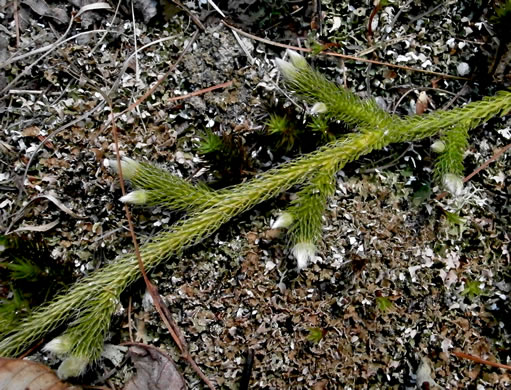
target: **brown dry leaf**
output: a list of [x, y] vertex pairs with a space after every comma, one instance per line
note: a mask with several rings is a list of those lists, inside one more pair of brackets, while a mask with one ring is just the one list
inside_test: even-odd
[[67, 384], [61, 381], [51, 369], [41, 364], [29, 361], [17, 359], [0, 358], [0, 390], [77, 390], [82, 388]]
[[40, 160], [41, 164], [45, 166], [45, 167], [54, 168], [68, 168], [70, 167], [70, 163], [66, 160], [60, 159], [53, 157], [52, 157], [45, 159], [46, 158], [41, 158]]
[[385, 73], [383, 74], [385, 79], [394, 79], [399, 75], [394, 71], [389, 69], [383, 72]]
[[281, 229], [268, 229], [262, 233], [262, 237], [265, 239], [272, 240], [278, 238], [281, 234]]
[[25, 128], [22, 132], [22, 136], [27, 137], [34, 137], [39, 135], [40, 133], [40, 128], [37, 126], [32, 126]]
[[129, 354], [134, 363], [138, 374], [128, 382], [123, 390], [183, 390], [187, 388], [184, 380], [171, 358], [156, 348], [148, 345], [139, 344], [130, 348]]
[[313, 387], [313, 390], [326, 390], [328, 387], [328, 381], [326, 378], [315, 383]]

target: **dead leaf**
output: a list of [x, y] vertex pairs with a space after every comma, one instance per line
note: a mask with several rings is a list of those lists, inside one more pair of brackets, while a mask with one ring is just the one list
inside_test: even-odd
[[313, 390], [326, 390], [328, 387], [328, 381], [326, 378], [315, 383], [313, 387]]
[[81, 219], [86, 218], [75, 213], [54, 196], [49, 194], [42, 194], [44, 195], [40, 195], [33, 200], [37, 199], [44, 198], [50, 201], [54, 204], [61, 210], [74, 218], [79, 219]]
[[51, 369], [41, 364], [25, 360], [17, 359], [0, 358], [0, 390], [78, 390], [82, 387], [73, 386], [61, 381]]
[[23, 128], [22, 135], [24, 137], [34, 137], [39, 135], [40, 133], [40, 128], [37, 126], [31, 126], [24, 129]]
[[82, 6], [78, 12], [75, 17], [79, 17], [82, 14], [86, 12], [95, 10], [104, 9], [110, 10], [112, 7], [106, 2], [93, 2], [89, 4], [87, 4]]
[[51, 13], [51, 11], [49, 5], [43, 0], [33, 1], [35, 0], [23, 0], [22, 3], [28, 6], [32, 9], [32, 11], [43, 17]]
[[383, 74], [385, 79], [394, 79], [399, 75], [394, 71], [389, 69], [383, 72], [385, 73]]
[[271, 240], [275, 239], [279, 237], [281, 233], [281, 229], [268, 229], [262, 233], [262, 236], [264, 239]]
[[59, 221], [59, 219], [58, 219], [49, 223], [41, 225], [24, 225], [15, 230], [9, 233], [13, 234], [24, 231], [43, 232], [45, 232], [51, 229], [57, 225], [58, 225]]
[[182, 390], [186, 389], [186, 384], [182, 376], [177, 369], [171, 357], [168, 356], [158, 349], [148, 345], [138, 344], [129, 349], [129, 354], [135, 366], [137, 373], [135, 377], [130, 380], [124, 388], [124, 390]]
[[46, 147], [50, 149], [55, 150], [55, 147], [53, 143], [49, 141], [44, 142], [46, 141], [44, 140], [48, 138], [49, 137], [45, 137], [41, 135], [37, 135], [37, 137]]
[[249, 244], [254, 244], [258, 238], [258, 234], [253, 232], [250, 232], [245, 235], [247, 236], [245, 236]]
[[26, 5], [32, 9], [32, 11], [42, 17], [49, 17], [54, 19], [58, 23], [65, 24], [69, 23], [69, 17], [64, 9], [56, 7], [51, 7], [43, 0], [22, 0], [22, 3]]

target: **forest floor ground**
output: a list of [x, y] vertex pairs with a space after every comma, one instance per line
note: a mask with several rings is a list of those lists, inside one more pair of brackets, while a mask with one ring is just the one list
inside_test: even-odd
[[[110, 119], [141, 98], [182, 56], [175, 68], [149, 98], [117, 118], [120, 155], [157, 164], [193, 182], [204, 182], [216, 188], [248, 180], [264, 170], [312, 149], [298, 138], [290, 148], [275, 146], [283, 141], [266, 131], [270, 113], [284, 115], [302, 125], [307, 108], [284, 87], [273, 59], [285, 57], [285, 49], [274, 44], [306, 47], [328, 43], [323, 49], [416, 69], [407, 70], [319, 54], [308, 59], [332, 80], [400, 115], [415, 115], [421, 91], [430, 99], [425, 113], [460, 106], [509, 86], [509, 43], [502, 35], [493, 4], [474, 5], [473, 1], [421, 2], [396, 0], [376, 11], [372, 2], [326, 1], [318, 15], [317, 2], [238, 1], [217, 3], [232, 25], [267, 42], [231, 30], [217, 11], [202, 2], [184, 2], [205, 28], [201, 30], [189, 14], [166, 2], [153, 18], [149, 1], [136, 1], [134, 13], [127, 1], [114, 16], [114, 8], [89, 10], [70, 22], [79, 1], [42, 3], [20, 0], [17, 7], [0, 0], [0, 223], [3, 242], [16, 242], [17, 253], [30, 254], [44, 272], [33, 281], [17, 280], [0, 268], [0, 298], [6, 300], [19, 293], [31, 305], [41, 304], [41, 289], [48, 294], [133, 250], [117, 177], [104, 161], [116, 158]], [[511, 317], [510, 218], [511, 170], [509, 154], [504, 154], [465, 184], [463, 197], [436, 199], [441, 190], [432, 181], [433, 154], [430, 139], [418, 143], [394, 145], [355, 161], [338, 174], [336, 194], [330, 199], [324, 219], [323, 235], [315, 261], [299, 273], [283, 232], [269, 228], [294, 195], [292, 190], [235, 218], [200, 244], [173, 258], [150, 274], [185, 337], [194, 360], [219, 388], [238, 389], [249, 355], [254, 355], [249, 388], [282, 389], [347, 389], [414, 388], [428, 382], [432, 389], [494, 389], [511, 387], [510, 372], [456, 356], [455, 350], [503, 364], [511, 364]], [[158, 346], [174, 357], [190, 388], [204, 388], [203, 383], [183, 360], [151, 304], [144, 299], [145, 287], [140, 281], [123, 294], [108, 340], [110, 353], [74, 383], [120, 389], [135, 372], [120, 343], [131, 340]], [[466, 175], [475, 170], [511, 141], [511, 117], [495, 119], [473, 131], [465, 160]], [[142, 242], [184, 216], [169, 209], [132, 208], [137, 238]], [[200, 152], [208, 130], [221, 135], [240, 153], [226, 165]], [[56, 357], [36, 349], [29, 358], [57, 368]], [[13, 262], [15, 249], [0, 254], [2, 262]], [[459, 79], [424, 73], [421, 69], [467, 78]]]

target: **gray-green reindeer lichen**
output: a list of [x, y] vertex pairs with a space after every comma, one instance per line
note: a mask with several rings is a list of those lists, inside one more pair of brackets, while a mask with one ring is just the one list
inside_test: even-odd
[[[456, 155], [451, 161], [459, 161], [459, 153], [464, 144], [450, 144], [449, 137], [455, 137], [457, 131], [467, 131], [494, 116], [508, 114], [511, 109], [511, 92], [504, 92], [450, 111], [440, 111], [418, 117], [402, 118], [386, 113], [372, 100], [363, 100], [348, 90], [337, 86], [312, 69], [302, 56], [290, 51], [291, 63], [277, 60], [288, 86], [313, 107], [312, 112], [330, 120], [341, 120], [355, 127], [353, 131], [309, 154], [267, 171], [251, 181], [217, 191], [201, 186], [195, 186], [152, 165], [127, 159], [121, 163], [124, 175], [137, 190], [121, 200], [137, 204], [164, 205], [173, 209], [187, 210], [188, 216], [155, 237], [141, 247], [141, 255], [147, 270], [176, 255], [185, 248], [197, 244], [235, 216], [295, 185], [302, 185], [294, 201], [275, 223], [274, 227], [288, 227], [298, 267], [303, 268], [315, 253], [315, 244], [320, 237], [321, 219], [328, 197], [334, 192], [336, 172], [346, 164], [374, 150], [395, 142], [412, 141], [440, 134], [447, 150], [455, 150]], [[70, 290], [38, 309], [13, 328], [0, 329], [0, 356], [16, 356], [32, 344], [65, 322], [70, 323], [63, 334], [46, 345], [46, 349], [55, 353], [64, 359], [59, 371], [61, 377], [80, 375], [88, 365], [100, 357], [111, 319], [118, 306], [120, 293], [140, 275], [135, 255], [125, 255], [75, 284]], [[460, 175], [457, 163], [441, 163], [441, 175]], [[448, 161], [448, 156], [442, 156], [439, 161]]]

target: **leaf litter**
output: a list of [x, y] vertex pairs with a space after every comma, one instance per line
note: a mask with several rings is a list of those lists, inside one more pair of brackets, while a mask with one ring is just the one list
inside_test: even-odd
[[143, 390], [148, 389], [161, 390], [165, 389], [172, 390], [184, 390], [187, 388], [184, 380], [171, 358], [157, 349], [147, 345], [139, 344], [130, 348], [128, 354], [131, 358], [134, 364], [136, 371], [136, 376], [129, 381], [124, 388], [124, 390]]
[[67, 384], [59, 380], [56, 374], [46, 366], [39, 363], [17, 359], [12, 359], [0, 358], [0, 390], [80, 390], [82, 387]]

